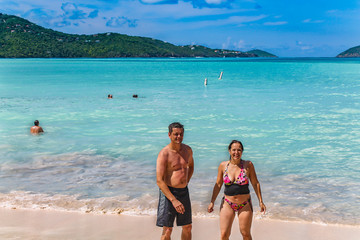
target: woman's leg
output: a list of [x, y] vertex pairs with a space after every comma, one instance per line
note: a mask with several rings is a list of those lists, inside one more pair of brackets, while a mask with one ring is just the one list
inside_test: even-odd
[[223, 201], [222, 200], [220, 211], [220, 226], [221, 236], [221, 240], [228, 240], [231, 233], [231, 229], [233, 221], [235, 217], [235, 213], [233, 209], [229, 206], [229, 204]]
[[240, 211], [238, 214], [239, 222], [240, 233], [242, 234], [243, 238], [243, 240], [252, 240], [251, 231], [251, 227], [252, 223], [253, 213], [252, 209], [251, 202], [248, 202]]

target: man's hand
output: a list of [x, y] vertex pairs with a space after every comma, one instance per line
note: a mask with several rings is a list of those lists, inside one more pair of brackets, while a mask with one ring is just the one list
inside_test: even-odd
[[183, 205], [179, 200], [175, 199], [174, 199], [170, 202], [172, 202], [173, 206], [176, 210], [178, 213], [183, 214], [184, 214], [185, 210]]

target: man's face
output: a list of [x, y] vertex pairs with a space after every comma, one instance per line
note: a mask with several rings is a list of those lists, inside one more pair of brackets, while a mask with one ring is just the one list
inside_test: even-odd
[[173, 128], [171, 133], [169, 133], [169, 137], [171, 140], [171, 142], [178, 143], [178, 144], [182, 143], [183, 139], [184, 131], [182, 128]]

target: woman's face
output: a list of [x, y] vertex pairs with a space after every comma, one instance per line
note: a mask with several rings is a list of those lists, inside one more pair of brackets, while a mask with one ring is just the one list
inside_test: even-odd
[[242, 150], [243, 152], [241, 145], [238, 143], [233, 143], [231, 146], [231, 150], [230, 148], [229, 153], [231, 157], [231, 159], [236, 160], [240, 160], [242, 155]]

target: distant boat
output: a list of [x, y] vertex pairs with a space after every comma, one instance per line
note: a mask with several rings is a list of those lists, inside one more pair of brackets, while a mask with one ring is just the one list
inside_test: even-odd
[[207, 83], [207, 78], [205, 78], [204, 84], [206, 87]]

